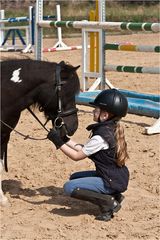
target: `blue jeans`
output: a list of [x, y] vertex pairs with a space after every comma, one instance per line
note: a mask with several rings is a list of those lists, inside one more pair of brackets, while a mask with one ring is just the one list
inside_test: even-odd
[[83, 172], [78, 172], [74, 173], [70, 176], [70, 180], [65, 183], [64, 186], [64, 191], [66, 195], [71, 196], [71, 193], [77, 188], [85, 189], [97, 192], [97, 193], [112, 194], [116, 192], [108, 186], [105, 185], [101, 177], [97, 177], [96, 175], [96, 171], [81, 171]]

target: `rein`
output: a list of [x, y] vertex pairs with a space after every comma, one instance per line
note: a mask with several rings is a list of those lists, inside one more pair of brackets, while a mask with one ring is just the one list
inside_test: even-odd
[[49, 120], [46, 121], [44, 125], [39, 119], [29, 107], [27, 109], [32, 115], [40, 124], [48, 133], [49, 131], [45, 126], [46, 124]]
[[2, 124], [3, 124], [10, 129], [21, 136], [24, 137], [24, 140], [28, 139], [33, 140], [46, 140], [47, 138], [48, 137], [42, 138], [37, 138], [31, 137], [28, 135], [26, 135], [16, 130], [6, 123], [1, 120], [0, 120]]

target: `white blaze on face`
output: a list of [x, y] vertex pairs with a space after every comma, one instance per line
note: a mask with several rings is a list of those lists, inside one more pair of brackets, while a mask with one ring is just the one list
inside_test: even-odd
[[19, 83], [23, 81], [21, 80], [19, 74], [20, 76], [20, 72], [21, 68], [18, 69], [14, 71], [13, 70], [12, 77], [10, 80], [16, 83]]

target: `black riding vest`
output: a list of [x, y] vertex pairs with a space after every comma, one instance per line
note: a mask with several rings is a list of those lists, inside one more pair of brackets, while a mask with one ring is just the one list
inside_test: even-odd
[[89, 158], [95, 163], [97, 176], [101, 177], [103, 180], [105, 185], [112, 188], [116, 192], [123, 192], [127, 189], [129, 178], [129, 172], [127, 167], [125, 166], [119, 167], [116, 163], [116, 141], [114, 136], [116, 125], [115, 121], [109, 120], [111, 121], [107, 121], [90, 125], [87, 128], [87, 130], [91, 130], [91, 137], [95, 135], [100, 135], [109, 145], [109, 149], [99, 151], [94, 154], [90, 155]]

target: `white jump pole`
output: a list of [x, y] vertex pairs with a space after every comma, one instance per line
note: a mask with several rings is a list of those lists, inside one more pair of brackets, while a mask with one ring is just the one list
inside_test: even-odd
[[[62, 48], [66, 48], [67, 46], [64, 42], [63, 44], [62, 37], [62, 29], [63, 28], [59, 27], [57, 29], [58, 38], [58, 42], [52, 47], [55, 48], [60, 48], [58, 47]], [[57, 20], [57, 21], [61, 21], [61, 18], [60, 5], [56, 5]]]
[[[5, 24], [5, 23], [9, 22], [7, 21], [9, 20], [4, 18], [5, 16], [4, 10], [0, 10], [0, 44], [1, 46], [4, 40], [4, 34], [5, 30], [16, 29], [25, 29], [26, 37], [26, 48], [21, 51], [25, 53], [32, 51], [32, 22], [33, 18], [32, 14], [33, 8], [32, 6], [29, 6], [29, 25], [27, 26], [11, 26], [6, 27]], [[27, 22], [27, 17], [16, 17], [18, 18], [14, 18], [20, 21], [20, 19], [24, 19], [25, 18]], [[4, 48], [4, 51], [8, 50]]]

